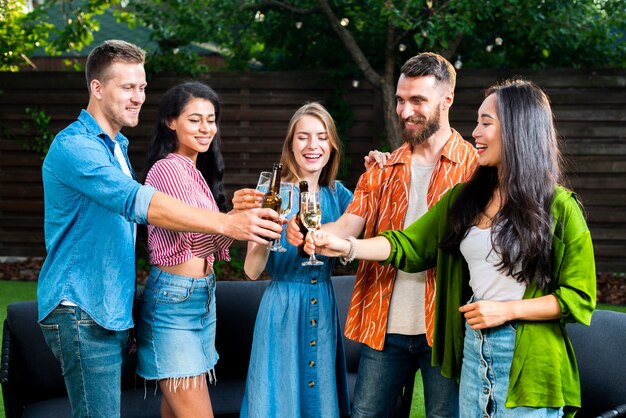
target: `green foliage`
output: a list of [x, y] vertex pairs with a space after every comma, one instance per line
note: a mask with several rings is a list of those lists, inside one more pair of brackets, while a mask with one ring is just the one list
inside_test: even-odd
[[146, 71], [150, 74], [163, 74], [170, 73], [184, 75], [188, 75], [194, 77], [199, 74], [207, 72], [207, 67], [199, 62], [199, 56], [195, 52], [184, 49], [181, 50], [175, 49], [173, 50], [163, 50], [149, 51], [146, 60]]
[[[477, 3], [473, 0], [424, 1], [337, 0], [330, 4], [337, 19], [349, 19], [346, 27], [373, 68], [382, 69], [386, 50], [391, 49], [398, 51], [395, 60], [397, 66], [419, 51], [431, 50], [455, 60], [460, 56], [463, 65], [476, 68], [510, 67], [515, 68], [625, 66], [626, 62], [626, 40], [624, 36], [626, 11], [623, 0], [530, 0], [526, 1], [492, 0]], [[244, 37], [232, 41], [231, 50], [242, 59], [255, 58], [270, 69], [343, 69], [347, 71], [356, 69], [354, 61], [331, 27], [329, 20], [317, 6], [321, 1], [297, 1], [269, 2], [259, 0], [245, 2], [245, 6], [231, 11], [235, 17], [235, 22], [228, 21], [222, 25], [247, 31]], [[254, 18], [260, 12], [263, 16], [262, 22]]]
[[[43, 48], [47, 54], [53, 56], [69, 51], [78, 51], [82, 49], [93, 41], [93, 32], [101, 30], [96, 17], [111, 7], [116, 7], [121, 4], [121, 0], [98, 0], [78, 1], [48, 0], [30, 12], [27, 8], [25, 0], [0, 0], [0, 50], [0, 71], [18, 71], [20, 66], [33, 65], [28, 56], [32, 54], [36, 49]], [[50, 8], [61, 8], [62, 22], [51, 22]]]
[[462, 57], [465, 66], [473, 68], [542, 68], [623, 67], [626, 63], [626, 39], [624, 35], [626, 16], [626, 8], [622, 0], [589, 0], [563, 1], [530, 0], [523, 2], [508, 2], [507, 7], [499, 7], [488, 14], [478, 16], [476, 30], [465, 35], [456, 52]]
[[212, 41], [216, 39], [216, 33], [219, 29], [219, 23], [210, 4], [200, 3], [195, 0], [187, 0], [167, 1], [157, 0], [130, 2], [124, 9], [124, 14], [119, 18], [132, 24], [141, 24], [151, 29], [150, 39], [158, 45], [157, 49], [149, 50], [146, 66], [148, 73], [168, 73], [183, 74], [193, 76], [207, 71], [207, 67], [201, 64], [198, 54], [194, 49], [203, 43]]
[[150, 265], [146, 256], [138, 256], [136, 259], [136, 270], [138, 271], [149, 272], [151, 265]]
[[33, 51], [47, 42], [48, 32], [52, 29], [51, 25], [42, 20], [41, 24], [36, 21], [43, 18], [41, 11], [30, 13], [26, 10], [25, 5], [23, 0], [0, 0], [0, 34], [0, 71], [18, 71], [20, 66], [30, 64], [28, 56]]
[[[230, 253], [231, 261], [216, 261], [213, 266], [215, 274], [218, 279], [226, 279], [245, 278], [244, 268], [245, 258], [245, 253], [244, 255], [239, 247], [230, 247]], [[226, 273], [230, 277], [223, 277]]]
[[[261, 63], [264, 68], [277, 70], [320, 69], [355, 74], [361, 69], [332, 28], [330, 17], [323, 13], [321, 5], [327, 0], [287, 0], [283, 1], [247, 0], [215, 0], [139, 1], [103, 0], [75, 1], [50, 0], [30, 13], [24, 8], [25, 0], [0, 0], [0, 54], [0, 70], [15, 70], [28, 63], [28, 55], [41, 46], [52, 56], [63, 51], [79, 50], [93, 41], [93, 32], [100, 30], [96, 16], [112, 8], [116, 17], [133, 27], [140, 24], [149, 28], [158, 48], [150, 51], [149, 70], [156, 72], [174, 72], [194, 75], [207, 69], [200, 65], [194, 45], [211, 42], [221, 46], [230, 69], [248, 69], [251, 61]], [[328, 0], [329, 5], [337, 20], [347, 19], [346, 28], [372, 68], [383, 69], [387, 53], [392, 52], [396, 67], [409, 57], [422, 50], [434, 50], [468, 67], [481, 68], [506, 67], [581, 67], [626, 65], [625, 8], [623, 0], [490, 0], [478, 3], [473, 0]], [[60, 26], [49, 21], [47, 10], [52, 7], [61, 8], [64, 19]]]
[[28, 123], [23, 123], [23, 128], [30, 137], [23, 143], [23, 147], [27, 150], [36, 152], [41, 154], [42, 159], [45, 157], [54, 138], [54, 135], [50, 128], [51, 117], [46, 113], [44, 109], [26, 107], [25, 112], [31, 117], [32, 121]]

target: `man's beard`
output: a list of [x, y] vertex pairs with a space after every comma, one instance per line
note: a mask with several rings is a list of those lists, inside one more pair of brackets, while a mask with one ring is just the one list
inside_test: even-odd
[[426, 119], [422, 117], [409, 118], [409, 122], [416, 123], [421, 123], [424, 125], [422, 129], [417, 129], [411, 130], [406, 128], [405, 121], [401, 119], [400, 122], [402, 130], [402, 136], [404, 141], [409, 143], [413, 146], [420, 145], [439, 130], [440, 126], [440, 112], [438, 108], [436, 112], [431, 119]]

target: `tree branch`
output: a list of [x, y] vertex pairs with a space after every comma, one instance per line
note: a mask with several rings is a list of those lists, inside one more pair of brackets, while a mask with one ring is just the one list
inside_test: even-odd
[[417, 32], [420, 30], [416, 26], [404, 32], [397, 37], [392, 47], [396, 48], [401, 42]]
[[342, 26], [329, 5], [327, 0], [318, 0], [318, 3], [322, 11], [327, 17], [332, 28], [340, 38], [355, 61], [358, 67], [364, 75], [367, 80], [373, 85], [379, 87], [384, 80], [371, 66], [365, 55], [357, 44], [354, 38], [350, 32]]
[[445, 0], [447, 1], [443, 1], [441, 5], [436, 10], [432, 12], [432, 15], [434, 15], [442, 13], [448, 6], [450, 2], [449, 0]]
[[[398, 36], [392, 46], [395, 48], [403, 41], [416, 33], [421, 29], [419, 25], [423, 22], [416, 18], [415, 22], [412, 28], [406, 30]], [[432, 3], [426, 7], [422, 9], [421, 13], [419, 14], [423, 16], [424, 21], [428, 21], [429, 18], [435, 14], [439, 13], [442, 9], [446, 7], [450, 0], [445, 1], [438, 11], [434, 11], [432, 7]], [[408, 13], [410, 4], [412, 0], [406, 0], [404, 6], [401, 16], [404, 21], [407, 17]]]
[[459, 45], [464, 37], [465, 33], [461, 32], [457, 32], [454, 37], [449, 43], [447, 48], [441, 48], [440, 54], [445, 58], [450, 61], [452, 60], [452, 57], [456, 51]]
[[404, 8], [401, 15], [403, 20], [404, 19], [405, 19], [408, 13], [409, 8], [412, 0], [406, 0], [404, 4]]
[[29, 66], [35, 70], [39, 70], [38, 69], [37, 65], [28, 58], [24, 53], [20, 52], [19, 54], [22, 59], [26, 62], [27, 62]]

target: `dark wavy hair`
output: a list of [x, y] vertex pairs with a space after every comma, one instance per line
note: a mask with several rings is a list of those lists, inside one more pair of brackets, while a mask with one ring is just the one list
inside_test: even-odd
[[156, 124], [151, 142], [146, 156], [142, 181], [144, 181], [149, 170], [155, 163], [177, 149], [177, 141], [176, 132], [168, 127], [168, 122], [178, 117], [191, 99], [198, 98], [210, 101], [215, 109], [217, 131], [207, 152], [198, 154], [196, 166], [206, 181], [221, 212], [227, 212], [226, 199], [223, 181], [224, 161], [220, 149], [220, 131], [219, 127], [220, 115], [220, 103], [217, 93], [204, 83], [196, 81], [188, 81], [180, 84], [168, 90], [163, 96], [158, 107]]
[[540, 88], [530, 81], [515, 78], [493, 86], [486, 90], [485, 97], [495, 93], [497, 105], [496, 109], [501, 128], [502, 158], [501, 168], [481, 166], [464, 186], [450, 211], [450, 229], [442, 241], [441, 248], [458, 250], [459, 244], [471, 226], [475, 224], [487, 206], [495, 190], [499, 187], [502, 197], [503, 205], [493, 219], [492, 245], [502, 259], [498, 266], [502, 272], [515, 278], [518, 282], [528, 284], [533, 280], [544, 290], [550, 281], [552, 235], [551, 230], [553, 220], [551, 206], [556, 186], [561, 179], [561, 156], [559, 151], [553, 115], [548, 98]]
[[410, 78], [430, 76], [434, 76], [438, 83], [446, 85], [451, 90], [455, 90], [456, 78], [456, 73], [455, 69], [450, 62], [440, 55], [432, 52], [423, 52], [407, 60], [401, 68], [401, 73]]

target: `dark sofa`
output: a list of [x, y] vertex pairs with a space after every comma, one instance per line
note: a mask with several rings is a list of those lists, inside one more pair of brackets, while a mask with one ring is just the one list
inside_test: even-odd
[[[10, 303], [3, 329], [0, 377], [7, 418], [65, 418], [69, 416], [69, 404], [58, 364], [45, 344], [36, 320], [37, 301]], [[573, 344], [580, 369], [583, 407], [577, 417], [626, 417], [626, 314], [599, 310], [594, 313], [590, 328], [577, 324], [567, 324], [567, 330]], [[216, 417], [237, 417], [243, 394], [256, 313], [267, 282], [219, 281], [217, 285], [217, 347], [220, 357], [216, 370], [218, 381], [216, 386], [210, 386], [210, 392]], [[123, 370], [122, 418], [159, 417], [160, 394], [151, 384], [144, 390], [144, 381], [135, 376], [136, 357], [131, 355]], [[336, 276], [333, 280], [341, 318], [345, 320], [355, 276]], [[360, 345], [344, 338], [349, 376], [348, 381], [352, 392], [358, 367]], [[406, 396], [398, 399], [395, 417], [409, 417], [412, 381], [405, 388]]]
[[576, 323], [567, 324], [566, 328], [574, 349], [581, 378], [582, 408], [575, 418], [603, 418], [626, 417], [626, 313], [603, 310], [595, 310], [589, 327]]
[[[0, 376], [7, 418], [64, 418], [69, 416], [69, 403], [58, 363], [46, 345], [36, 320], [37, 312], [36, 301], [9, 304], [3, 330], [2, 355]], [[216, 346], [221, 358], [216, 366], [217, 384], [209, 386], [215, 417], [237, 417], [243, 396], [255, 320], [261, 297], [268, 282], [219, 281], [216, 286], [217, 314], [217, 327]], [[155, 390], [154, 384], [144, 385], [144, 381], [135, 375], [136, 356], [131, 355], [123, 370], [122, 417], [132, 418], [159, 417], [160, 392]], [[341, 319], [345, 321], [355, 276], [338, 276], [332, 278], [338, 301]], [[360, 345], [344, 338], [351, 395], [353, 390], [359, 361]], [[408, 382], [404, 397], [397, 400], [396, 417], [409, 417], [412, 382]]]

